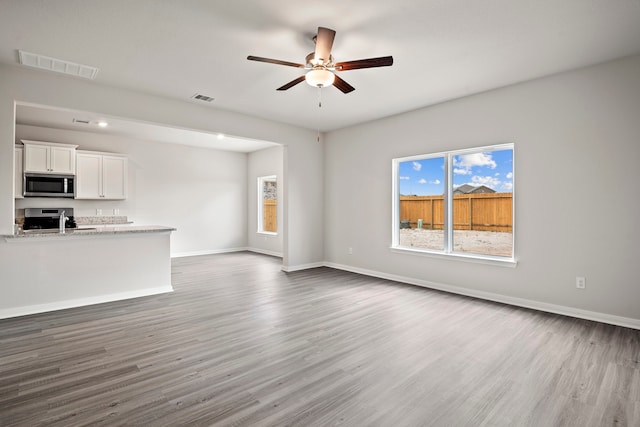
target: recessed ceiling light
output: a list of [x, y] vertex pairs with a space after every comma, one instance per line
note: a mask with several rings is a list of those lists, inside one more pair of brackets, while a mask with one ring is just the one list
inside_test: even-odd
[[76, 77], [79, 77], [94, 80], [99, 70], [97, 67], [90, 66], [67, 61], [19, 50], [18, 51], [20, 64], [27, 66], [44, 70], [56, 72]]
[[225, 134], [219, 133], [217, 134], [217, 138], [221, 140], [222, 138], [223, 140], [225, 136], [223, 135]]
[[97, 124], [98, 126], [103, 128], [108, 126], [108, 123], [105, 121], [98, 121]]

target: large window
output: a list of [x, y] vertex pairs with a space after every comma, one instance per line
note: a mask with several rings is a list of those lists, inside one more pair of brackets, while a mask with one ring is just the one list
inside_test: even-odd
[[263, 177], [259, 177], [257, 185], [258, 191], [258, 233], [277, 234], [277, 181], [276, 176], [265, 176]]
[[393, 215], [393, 248], [428, 253], [433, 253], [509, 261], [514, 259], [513, 214], [514, 186], [513, 143], [493, 146], [393, 159], [394, 192]]

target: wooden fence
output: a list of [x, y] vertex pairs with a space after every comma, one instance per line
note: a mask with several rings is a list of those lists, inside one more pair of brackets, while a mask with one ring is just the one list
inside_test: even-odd
[[[512, 202], [512, 193], [489, 193], [487, 194], [462, 194], [454, 195], [453, 208], [453, 214], [454, 230], [476, 230], [512, 232], [513, 219]], [[417, 227], [418, 219], [422, 219], [422, 227], [428, 229], [443, 229], [444, 221], [444, 200], [442, 195], [438, 196], [400, 196], [400, 222], [408, 221], [411, 228]]]
[[272, 232], [277, 232], [277, 200], [273, 199], [263, 200], [263, 231]]

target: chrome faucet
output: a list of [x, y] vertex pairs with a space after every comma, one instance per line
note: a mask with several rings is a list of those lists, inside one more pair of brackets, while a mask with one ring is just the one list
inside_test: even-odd
[[65, 216], [65, 211], [63, 210], [60, 215], [59, 222], [59, 232], [64, 234], [65, 232], [65, 224], [68, 219], [69, 221], [69, 218]]

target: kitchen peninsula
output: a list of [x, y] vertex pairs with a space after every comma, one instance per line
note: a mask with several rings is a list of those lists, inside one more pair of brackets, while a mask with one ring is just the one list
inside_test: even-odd
[[[174, 228], [159, 226], [115, 226], [68, 230], [64, 233], [36, 230], [32, 233], [24, 232], [2, 236], [0, 247], [0, 270], [7, 273], [2, 282], [11, 283], [11, 288], [6, 288], [0, 301], [0, 318], [6, 318], [163, 293], [173, 291], [171, 284], [170, 235]], [[18, 270], [11, 265], [4, 265], [9, 258], [3, 251], [11, 252], [12, 256], [26, 260], [34, 267]]]

